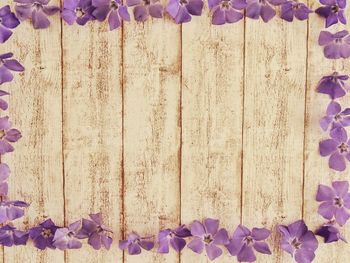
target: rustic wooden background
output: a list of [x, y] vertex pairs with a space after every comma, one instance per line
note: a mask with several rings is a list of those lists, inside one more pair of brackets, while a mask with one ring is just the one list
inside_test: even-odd
[[[317, 124], [328, 102], [327, 97], [315, 93], [315, 87], [321, 76], [336, 70], [350, 74], [350, 63], [346, 61], [333, 62], [325, 59], [317, 42], [318, 35], [323, 26], [323, 21], [312, 14], [310, 21], [288, 23], [276, 18], [267, 25], [260, 21], [245, 20], [233, 25], [211, 26], [208, 11], [203, 16], [194, 18], [192, 22], [183, 26], [175, 25], [170, 19], [149, 21], [143, 25], [132, 21], [120, 30], [109, 32], [106, 24], [91, 23], [84, 27], [66, 25], [55, 15], [50, 29], [35, 31], [27, 21], [16, 30], [13, 38], [0, 47], [2, 52], [13, 51], [26, 68], [25, 74], [17, 75], [13, 83], [1, 86], [11, 92], [9, 113], [15, 125], [22, 130], [24, 137], [16, 146], [16, 152], [4, 157], [12, 169], [10, 197], [29, 201], [31, 205], [24, 220], [24, 225], [31, 226], [51, 216], [58, 224], [71, 222], [92, 212], [102, 211], [107, 216], [106, 221], [115, 231], [115, 241], [124, 233], [134, 230], [144, 234], [155, 233], [164, 226], [170, 227], [205, 217], [220, 218], [223, 226], [232, 229], [241, 222], [249, 227], [258, 226], [274, 228], [277, 223], [289, 223], [303, 217], [313, 230], [324, 221], [317, 214], [315, 195], [318, 183], [328, 184], [334, 179], [349, 179], [349, 170], [341, 174], [331, 172], [326, 161], [318, 155], [318, 142], [324, 136]], [[39, 251], [31, 246], [2, 249], [3, 262], [85, 262], [207, 262], [205, 255], [198, 256], [187, 249], [180, 257], [173, 252], [164, 256], [149, 252], [133, 258], [118, 250], [116, 241], [110, 250], [97, 252], [87, 246], [78, 251]], [[350, 245], [340, 244], [320, 245], [315, 262], [345, 262], [349, 261]], [[280, 251], [277, 246], [278, 236], [274, 235], [269, 241], [273, 249], [273, 256], [258, 256], [258, 262], [292, 262], [290, 256]], [[233, 258], [225, 255], [216, 262], [235, 262]], [[349, 226], [346, 237], [350, 238]]]

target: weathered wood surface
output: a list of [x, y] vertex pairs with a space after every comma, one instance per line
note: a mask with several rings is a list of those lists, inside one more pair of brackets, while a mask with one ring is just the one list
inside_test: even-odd
[[[15, 81], [2, 87], [11, 92], [9, 113], [15, 125], [22, 130], [24, 137], [16, 146], [16, 152], [3, 157], [12, 169], [10, 196], [31, 202], [31, 206], [23, 221], [27, 227], [51, 216], [58, 224], [69, 223], [90, 213], [100, 211], [107, 215], [106, 221], [114, 230], [114, 240], [133, 229], [145, 235], [156, 233], [161, 228], [208, 217], [219, 218], [232, 235], [235, 226], [241, 222], [249, 227], [260, 226], [274, 228], [277, 223], [288, 223], [303, 217], [313, 230], [323, 221], [317, 214], [317, 204], [314, 199], [318, 183], [329, 184], [332, 179], [349, 179], [349, 170], [341, 174], [329, 172], [326, 161], [318, 155], [318, 141], [324, 136], [317, 124], [328, 101], [324, 96], [316, 94], [315, 87], [321, 76], [336, 70], [349, 73], [350, 63], [345, 61], [332, 62], [324, 59], [316, 40], [324, 21], [314, 16], [307, 22], [286, 23], [277, 18], [268, 24], [259, 21], [245, 20], [233, 25], [212, 26], [206, 10], [204, 15], [183, 26], [173, 24], [168, 17], [163, 20], [151, 20], [143, 24], [132, 22], [119, 31], [109, 32], [107, 26], [94, 23], [84, 27], [62, 25], [57, 17], [52, 20], [53, 26], [48, 30], [35, 31], [28, 22], [18, 28], [13, 38], [0, 47], [2, 52], [13, 51], [26, 68], [25, 73], [16, 76]], [[209, 262], [204, 255], [198, 256], [189, 251], [180, 254], [159, 255], [148, 252], [134, 258], [118, 251], [116, 240], [111, 250], [97, 252], [87, 246], [79, 251], [38, 251], [31, 246], [4, 249], [0, 257], [6, 262]], [[347, 262], [350, 248], [347, 244], [322, 246], [317, 253], [316, 262]], [[273, 250], [273, 257], [259, 256], [258, 262], [292, 262], [291, 257], [277, 249], [278, 235], [273, 235], [269, 240]], [[216, 262], [231, 262], [235, 260], [226, 254]]]

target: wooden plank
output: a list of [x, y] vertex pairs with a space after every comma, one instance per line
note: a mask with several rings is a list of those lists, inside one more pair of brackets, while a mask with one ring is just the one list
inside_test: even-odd
[[[305, 189], [304, 194], [305, 198], [304, 205], [304, 217], [307, 222], [314, 230], [327, 221], [317, 214], [319, 203], [315, 200], [318, 184], [331, 185], [331, 181], [342, 180], [350, 180], [349, 168], [343, 172], [336, 172], [331, 170], [328, 166], [328, 158], [321, 157], [319, 153], [319, 142], [324, 139], [328, 138], [327, 133], [323, 132], [319, 125], [319, 121], [324, 115], [330, 100], [326, 95], [316, 93], [316, 88], [319, 81], [323, 76], [329, 75], [336, 71], [340, 73], [349, 74], [350, 68], [350, 64], [349, 60], [329, 60], [324, 57], [322, 48], [318, 44], [319, 33], [324, 29], [324, 20], [318, 17], [312, 16], [309, 22], [309, 37], [308, 41], [309, 45], [308, 66], [307, 105], [305, 128]], [[349, 245], [342, 242], [328, 244], [324, 244], [322, 239], [319, 239], [320, 244], [315, 261], [320, 262], [346, 262], [350, 253], [350, 249]], [[338, 100], [343, 107], [350, 107], [350, 100], [348, 96]], [[344, 29], [343, 25], [337, 25], [332, 27], [329, 31], [336, 32]], [[347, 224], [344, 228], [343, 235], [350, 238], [350, 230]], [[313, 8], [317, 7], [316, 3], [312, 3]], [[350, 15], [349, 9], [346, 16]]]
[[[167, 19], [163, 20], [152, 20], [142, 24], [135, 22], [124, 27], [123, 45], [124, 49], [123, 67], [124, 73], [124, 156], [125, 188], [124, 192], [125, 206], [125, 230], [127, 234], [134, 229], [143, 235], [155, 234], [164, 227], [176, 227], [180, 220], [180, 161], [179, 157], [180, 145], [180, 110], [181, 48], [180, 27]], [[164, 256], [153, 253], [144, 253], [140, 256], [125, 256], [125, 262], [178, 262], [178, 255], [172, 251], [169, 255]]]
[[[191, 23], [183, 25], [183, 62], [182, 121], [183, 139], [181, 189], [182, 196], [181, 217], [182, 223], [190, 223], [196, 219], [201, 220], [207, 217], [220, 219], [223, 226], [229, 229], [231, 234], [240, 221], [241, 187], [241, 166], [243, 99], [244, 37], [244, 21], [231, 25], [215, 26], [211, 24], [211, 18], [208, 11], [204, 11], [202, 17], [194, 17]], [[184, 262], [210, 262], [204, 254], [200, 256], [187, 249], [181, 257]], [[232, 257], [226, 255], [221, 258], [220, 262], [232, 262]]]
[[84, 27], [64, 25], [63, 30], [63, 96], [63, 125], [64, 155], [65, 193], [66, 206], [65, 213], [65, 223], [72, 222], [82, 216], [87, 217], [89, 213], [101, 212], [105, 215], [106, 223], [115, 231], [113, 237], [115, 241], [110, 251], [102, 250], [98, 252], [86, 244], [82, 250], [67, 252], [66, 262], [109, 262], [122, 261], [122, 253], [116, 248], [121, 232], [122, 213], [121, 182], [122, 172], [121, 168], [122, 158], [122, 92], [121, 65], [122, 61], [121, 36], [120, 29], [109, 33], [107, 24], [91, 23]]
[[[4, 156], [4, 161], [8, 163], [12, 171], [10, 179], [10, 199], [24, 200], [32, 204], [25, 214], [24, 220], [15, 221], [18, 227], [27, 228], [35, 225], [50, 217], [58, 224], [63, 224], [63, 218], [64, 205], [63, 190], [61, 132], [62, 128], [61, 105], [61, 51], [60, 36], [61, 32], [59, 16], [51, 17], [52, 26], [45, 30], [34, 30], [32, 24], [27, 21], [23, 22], [15, 31], [11, 39], [1, 47], [1, 53], [12, 51], [26, 69], [24, 74], [16, 74], [14, 82], [1, 86], [8, 88], [12, 95], [9, 100], [10, 104], [8, 113], [14, 125], [22, 131], [23, 137], [15, 146], [15, 152]], [[59, 251], [48, 250], [41, 252], [29, 244], [28, 246], [5, 248], [4, 262], [64, 262], [64, 254]], [[51, 3], [59, 6], [59, 1], [55, 0]], [[13, 1], [7, 1], [13, 6]]]
[[[263, 226], [274, 230], [276, 224], [283, 223], [288, 224], [301, 218], [302, 214], [303, 157], [304, 123], [304, 110], [305, 92], [307, 23], [298, 21], [289, 23], [277, 18], [267, 24], [261, 21], [247, 20], [246, 28], [245, 77], [244, 118], [243, 143], [243, 210], [242, 223], [250, 227]], [[271, 239], [273, 253], [272, 257], [262, 255], [258, 257], [258, 262], [292, 262], [291, 256], [280, 251], [278, 244], [278, 235], [274, 234]]]

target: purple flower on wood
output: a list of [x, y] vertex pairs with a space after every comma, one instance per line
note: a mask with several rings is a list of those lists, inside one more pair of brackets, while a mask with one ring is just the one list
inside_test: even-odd
[[349, 34], [347, 30], [343, 30], [333, 34], [331, 32], [325, 31], [321, 31], [319, 37], [318, 42], [320, 46], [324, 46], [324, 54], [326, 58], [333, 59], [346, 58], [350, 57], [350, 38]]
[[347, 92], [350, 88], [350, 87], [346, 82], [349, 78], [349, 76], [345, 75], [340, 75], [336, 72], [335, 72], [331, 75], [322, 77], [322, 78], [318, 84], [317, 88], [317, 92], [329, 95], [332, 100], [338, 98], [343, 97]]
[[249, 229], [244, 226], [240, 225], [236, 229], [230, 242], [226, 247], [232, 256], [237, 256], [238, 262], [252, 262], [256, 261], [256, 257], [254, 251], [254, 250], [261, 253], [266, 254], [272, 254], [268, 245], [265, 241], [270, 235], [272, 232], [264, 228], [253, 228], [251, 232]]
[[324, 238], [324, 242], [327, 243], [337, 242], [337, 241], [341, 240], [347, 243], [346, 239], [342, 236], [338, 228], [332, 223], [329, 223], [325, 224], [318, 229], [316, 230], [315, 234]]
[[346, 24], [346, 19], [344, 10], [346, 6], [346, 0], [320, 0], [321, 1], [319, 2], [325, 6], [320, 7], [314, 11], [317, 13], [317, 14], [325, 18], [326, 18], [326, 28], [338, 23], [338, 21], [342, 23], [342, 24]]
[[127, 240], [120, 240], [119, 243], [119, 248], [122, 250], [128, 249], [129, 256], [130, 255], [137, 255], [141, 253], [141, 248], [146, 250], [147, 251], [153, 249], [154, 245], [154, 243], [151, 239], [151, 237], [141, 237], [135, 232], [131, 232], [128, 236]]
[[221, 25], [227, 23], [233, 23], [237, 22], [243, 18], [244, 17], [242, 12], [237, 11], [237, 10], [241, 10], [245, 8], [246, 4], [245, 0], [210, 0], [208, 1], [209, 5], [210, 10], [211, 8], [212, 14], [212, 24], [217, 25]]
[[191, 21], [192, 18], [191, 15], [195, 16], [199, 16], [203, 13], [202, 12], [204, 4], [202, 0], [170, 0], [166, 8], [166, 10], [175, 21], [177, 24], [184, 23]]
[[194, 238], [187, 246], [194, 252], [200, 254], [205, 248], [207, 256], [210, 260], [214, 260], [223, 254], [222, 249], [218, 245], [228, 245], [229, 241], [228, 233], [226, 229], [219, 229], [219, 220], [208, 218], [204, 220], [203, 224], [198, 221], [194, 221], [191, 226], [191, 233]]
[[10, 175], [10, 170], [7, 164], [3, 163], [0, 163], [0, 197], [3, 199], [6, 195], [7, 197], [8, 191], [8, 185], [6, 181]]
[[22, 72], [24, 71], [24, 67], [17, 61], [18, 60], [12, 59], [13, 55], [13, 53], [6, 53], [0, 55], [0, 85], [6, 82], [10, 82], [13, 80], [13, 76], [11, 72], [11, 71]]
[[343, 110], [342, 109], [339, 103], [335, 101], [331, 101], [327, 108], [326, 115], [320, 121], [320, 125], [323, 130], [326, 131], [331, 127], [331, 129], [334, 129], [338, 127], [345, 127], [350, 126], [350, 108], [347, 108]]
[[299, 220], [287, 226], [283, 225], [278, 225], [278, 229], [282, 236], [281, 244], [281, 248], [290, 254], [294, 258], [296, 262], [301, 263], [308, 263], [312, 262], [315, 257], [315, 252], [318, 247], [318, 242], [313, 232], [308, 230], [308, 228], [305, 224], [303, 220]]
[[281, 5], [281, 18], [291, 23], [294, 19], [294, 17], [299, 20], [304, 20], [308, 19], [310, 13], [312, 13], [312, 10], [307, 7], [304, 3], [298, 2], [298, 0], [291, 0], [287, 1]]
[[326, 156], [330, 156], [329, 161], [329, 167], [337, 171], [344, 171], [346, 168], [346, 160], [350, 161], [350, 148], [347, 133], [345, 129], [341, 127], [339, 127], [330, 131], [331, 139], [324, 140], [319, 143], [319, 147], [320, 155], [324, 157]]
[[126, 6], [122, 4], [121, 0], [92, 0], [92, 4], [95, 8], [96, 7], [92, 13], [93, 16], [99, 21], [104, 21], [108, 16], [108, 21], [110, 29], [111, 30], [113, 30], [120, 27], [122, 22], [120, 21], [130, 21], [130, 16], [128, 10]]
[[82, 247], [82, 243], [78, 240], [78, 236], [77, 234], [81, 228], [82, 222], [81, 224], [81, 220], [79, 220], [71, 224], [66, 228], [58, 228], [55, 233], [53, 240], [53, 246], [61, 250], [72, 249], [78, 249]]
[[50, 22], [47, 16], [50, 16], [58, 12], [60, 8], [56, 6], [49, 5], [50, 0], [13, 0], [17, 3], [15, 8], [17, 16], [21, 20], [31, 19], [35, 29], [44, 29], [50, 27]]
[[324, 185], [319, 185], [317, 194], [316, 199], [318, 202], [322, 202], [319, 207], [318, 212], [321, 216], [329, 220], [334, 218], [337, 223], [342, 227], [350, 217], [349, 211], [350, 207], [350, 202], [349, 183], [346, 181], [334, 181], [332, 184], [332, 188]]
[[0, 244], [4, 246], [10, 247], [14, 245], [16, 246], [19, 245], [26, 245], [29, 235], [27, 232], [18, 230], [14, 227], [10, 225], [6, 225], [0, 228]]
[[286, 1], [284, 0], [247, 0], [246, 15], [248, 17], [254, 19], [258, 19], [261, 17], [264, 22], [267, 22], [273, 18], [276, 14], [276, 12], [272, 5], [277, 5], [281, 4]]
[[61, 15], [64, 21], [71, 25], [75, 23], [79, 25], [85, 25], [88, 21], [93, 20], [94, 20], [94, 16], [92, 14], [95, 8], [92, 5], [92, 1], [90, 0], [65, 0], [64, 3], [63, 9], [61, 13]]
[[1, 97], [9, 95], [9, 93], [3, 90], [0, 90], [0, 109], [5, 110], [7, 110], [8, 106], [8, 103], [3, 99]]
[[157, 251], [159, 252], [157, 253], [169, 253], [169, 244], [176, 252], [180, 252], [186, 245], [186, 242], [184, 238], [192, 236], [190, 231], [186, 226], [182, 225], [173, 230], [171, 229], [166, 229], [159, 232], [158, 237], [159, 246]]
[[10, 143], [17, 142], [22, 136], [19, 130], [11, 128], [12, 125], [10, 121], [8, 116], [4, 117], [0, 117], [0, 155], [10, 152], [14, 151], [14, 147]]
[[11, 29], [13, 29], [17, 27], [20, 23], [20, 22], [15, 15], [11, 10], [9, 5], [7, 5], [0, 8], [0, 43], [4, 43], [5, 42], [11, 37], [12, 33]]
[[21, 201], [1, 201], [0, 204], [0, 224], [2, 224], [8, 221], [12, 221], [17, 219], [23, 217], [24, 213], [23, 209], [29, 206], [29, 204], [25, 202]]
[[55, 233], [58, 228], [51, 219], [48, 219], [43, 222], [38, 225], [38, 226], [34, 227], [29, 230], [29, 235], [30, 237], [33, 241], [35, 247], [42, 250], [49, 248], [53, 249], [55, 248], [53, 245], [53, 240]]
[[113, 231], [103, 224], [102, 214], [100, 213], [96, 213], [98, 214], [91, 214], [89, 215], [91, 219], [92, 220], [84, 219], [82, 221], [82, 228], [79, 232], [78, 234], [79, 238], [88, 238], [88, 244], [90, 244], [94, 249], [99, 250], [103, 245], [106, 249], [110, 249], [113, 240], [112, 239], [109, 235]]
[[163, 16], [163, 6], [160, 2], [159, 0], [126, 0], [127, 6], [131, 7], [135, 7], [133, 9], [134, 17], [136, 21], [142, 22], [146, 21], [149, 17], [150, 16], [154, 18], [162, 18]]

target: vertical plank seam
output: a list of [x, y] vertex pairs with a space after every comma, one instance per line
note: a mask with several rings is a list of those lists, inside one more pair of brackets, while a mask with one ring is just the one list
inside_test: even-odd
[[[63, 206], [63, 218], [64, 226], [66, 223], [66, 206], [65, 179], [65, 167], [64, 146], [64, 67], [63, 60], [64, 62], [63, 45], [63, 21], [64, 20], [60, 19], [60, 42], [61, 56], [60, 60], [61, 66], [61, 148], [62, 170], [62, 184]], [[67, 253], [68, 252], [64, 251], [64, 262], [67, 262]], [[63, 7], [63, 0], [61, 0], [60, 4], [61, 10]]]
[[[179, 106], [179, 115], [180, 133], [179, 158], [178, 156], [179, 168], [179, 223], [181, 226], [182, 222], [182, 153], [183, 133], [182, 112], [182, 99], [183, 93], [182, 95], [183, 87], [183, 74], [182, 76], [183, 70], [183, 62], [182, 58], [183, 54], [183, 48], [182, 29], [182, 25], [180, 25], [180, 77]], [[179, 263], [181, 263], [181, 253], [179, 253], [178, 258]]]
[[[308, 69], [309, 49], [309, 18], [307, 21], [306, 42], [306, 48], [305, 69], [305, 81], [304, 102], [304, 119], [303, 148], [303, 163], [302, 184], [302, 190], [301, 188], [302, 194], [302, 202], [301, 217], [304, 218], [304, 214], [305, 196], [305, 173], [306, 147], [306, 141], [307, 121], [307, 106], [308, 86]], [[307, 1], [307, 4], [309, 4], [309, 1]]]
[[[121, 160], [121, 187], [120, 185], [121, 191], [121, 234], [124, 239], [125, 237], [125, 169], [125, 165], [124, 154], [125, 150], [124, 145], [124, 23], [122, 23], [121, 30], [121, 97], [122, 107], [121, 112], [122, 110], [121, 131], [121, 138], [122, 142], [121, 149], [122, 147]], [[122, 254], [122, 261], [125, 262], [125, 252], [123, 249]]]
[[245, 96], [246, 76], [246, 16], [244, 16], [243, 27], [243, 70], [242, 74], [243, 79], [242, 88], [242, 114], [241, 135], [241, 175], [240, 173], [241, 178], [241, 182], [240, 211], [240, 221], [242, 225], [243, 223], [243, 196], [244, 198], [243, 192], [244, 188], [243, 186], [244, 178], [243, 174], [244, 156], [244, 149], [243, 151], [244, 145], [244, 118], [245, 100]]

